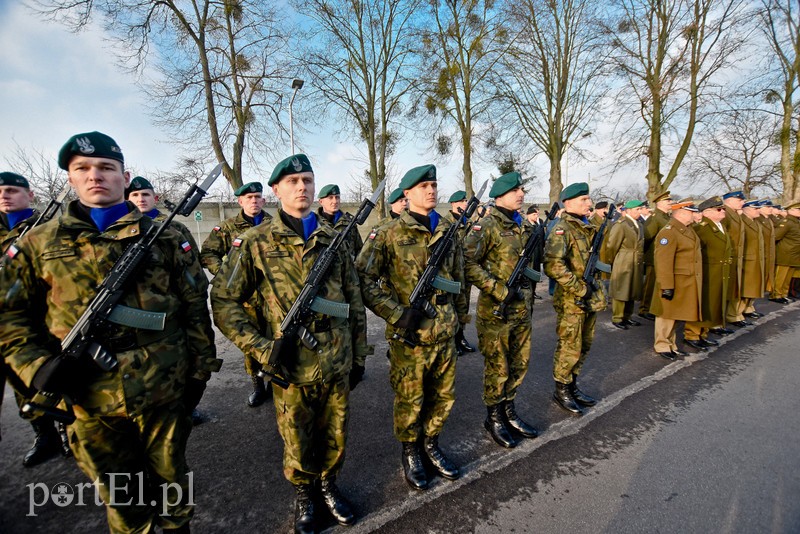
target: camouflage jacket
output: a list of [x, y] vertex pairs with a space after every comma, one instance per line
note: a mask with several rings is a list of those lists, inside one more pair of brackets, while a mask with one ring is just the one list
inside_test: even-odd
[[[360, 234], [358, 225], [356, 225], [347, 241], [347, 245], [352, 259], [354, 261], [363, 246], [363, 240]], [[347, 226], [354, 216], [347, 212], [342, 212], [342, 216], [337, 220], [333, 227], [336, 232], [341, 232]], [[318, 208], [318, 219], [321, 220], [325, 219], [329, 223], [322, 214], [322, 208]]]
[[[203, 266], [216, 276], [226, 256], [230, 250], [234, 239], [244, 233], [254, 225], [244, 218], [243, 209], [235, 216], [225, 220], [213, 228], [211, 232], [204, 242], [200, 254], [200, 260]], [[268, 222], [273, 218], [269, 214], [262, 210], [263, 217], [261, 225]]]
[[[213, 281], [211, 300], [215, 322], [225, 336], [247, 354], [266, 364], [271, 354], [274, 341], [272, 334], [281, 332], [280, 324], [300, 293], [311, 268], [320, 253], [336, 237], [333, 228], [319, 217], [319, 225], [306, 242], [282, 221], [279, 215], [244, 233], [235, 240], [229, 257]], [[310, 350], [295, 340], [287, 358], [280, 362], [283, 377], [292, 384], [303, 385], [328, 381], [349, 373], [353, 362], [363, 366], [370, 349], [366, 342], [366, 314], [361, 298], [358, 278], [347, 250], [339, 249], [340, 261], [335, 261], [323, 288], [318, 295], [326, 299], [350, 304], [349, 318], [332, 317], [316, 313], [308, 328], [319, 343], [317, 350]], [[258, 295], [262, 313], [268, 323], [267, 331], [259, 329], [250, 320], [243, 303], [251, 301], [254, 294]]]
[[[409, 298], [426, 266], [431, 250], [447, 231], [450, 226], [442, 217], [433, 234], [406, 211], [401, 216], [374, 230], [369, 237], [356, 261], [356, 266], [362, 281], [362, 292], [365, 304], [377, 315], [387, 322], [386, 338], [390, 339], [398, 330], [394, 325], [401, 317], [405, 308], [409, 306]], [[430, 301], [437, 312], [436, 319], [423, 318], [418, 331], [420, 344], [438, 343], [454, 336], [460, 319], [466, 323], [467, 305], [463, 293], [451, 294], [436, 289]], [[456, 239], [439, 273], [441, 277], [464, 284], [464, 266], [461, 239]]]
[[[576, 299], [585, 296], [587, 289], [582, 279], [590, 253], [592, 243], [596, 230], [591, 224], [566, 212], [557, 221], [550, 232], [545, 245], [544, 268], [546, 275], [558, 282], [553, 297], [554, 306], [562, 306], [576, 312], [580, 310], [575, 304]], [[588, 303], [592, 311], [603, 311], [606, 307], [606, 295], [603, 284], [598, 284], [599, 289], [593, 293]]]
[[[181, 399], [186, 378], [208, 379], [222, 364], [217, 358], [213, 332], [206, 302], [208, 283], [195, 251], [182, 248], [183, 239], [175, 230], [166, 229], [146, 259], [121, 301], [124, 306], [167, 314], [164, 331], [146, 330], [112, 324], [97, 341], [109, 348], [126, 340], [134, 342], [132, 347], [114, 350], [119, 364], [113, 372], [97, 371], [87, 382], [85, 393], [76, 400], [76, 414], [123, 416], [138, 415], [155, 406]], [[20, 241], [17, 252], [0, 275], [0, 290], [6, 297], [0, 301], [0, 353], [27, 385], [47, 358], [59, 352], [60, 344], [95, 295], [95, 290], [124, 251], [154, 223], [128, 202], [129, 212], [102, 233], [78, 215], [77, 201], [72, 201], [64, 215], [32, 230]]]
[[[170, 225], [175, 228], [180, 234], [184, 236], [186, 242], [199, 254], [199, 248], [196, 243], [195, 239], [188, 227], [181, 222], [173, 219]], [[167, 219], [168, 215], [159, 211], [157, 215], [152, 219], [157, 222], [162, 223]]]
[[[498, 209], [494, 209], [490, 214], [473, 225], [470, 234], [465, 238], [464, 247], [466, 279], [481, 290], [478, 300], [477, 316], [483, 318], [493, 318], [492, 313], [507, 295], [509, 291], [505, 286], [534, 228], [528, 221], [524, 219], [521, 226], [509, 218]], [[530, 315], [533, 300], [531, 283], [525, 278], [528, 283], [523, 285], [524, 301], [515, 301], [508, 307], [509, 315], [523, 319]], [[527, 265], [533, 269], [533, 261]]]
[[[36, 221], [40, 214], [37, 210], [33, 210], [33, 214], [23, 221], [20, 221], [13, 229], [9, 229], [5, 214], [0, 214], [0, 253], [4, 253], [6, 250], [26, 227]], [[0, 257], [0, 266], [4, 260]]]

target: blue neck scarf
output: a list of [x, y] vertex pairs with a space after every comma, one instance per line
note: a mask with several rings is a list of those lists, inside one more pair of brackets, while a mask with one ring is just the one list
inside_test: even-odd
[[253, 217], [254, 225], [256, 226], [260, 225], [263, 219], [263, 214], [264, 213], [260, 212], [258, 214]]
[[344, 213], [340, 210], [339, 210], [334, 214], [334, 218], [333, 221], [335, 225], [342, 216], [343, 214]]
[[104, 233], [106, 229], [119, 219], [129, 213], [127, 203], [123, 202], [122, 203], [112, 206], [104, 208], [90, 208], [90, 215], [97, 228]]
[[518, 211], [514, 211], [512, 214], [512, 220], [519, 226], [523, 223], [523, 219], [521, 215]]
[[441, 218], [439, 214], [434, 210], [432, 210], [429, 214], [428, 216], [430, 220], [431, 228], [430, 226], [431, 233], [434, 233], [438, 225]]
[[155, 219], [160, 213], [158, 209], [154, 208], [145, 213], [145, 215], [146, 215], [152, 219]]
[[33, 215], [33, 210], [30, 208], [26, 208], [15, 212], [11, 212], [6, 214], [8, 221], [9, 229], [13, 229], [16, 225], [25, 220], [29, 218]]
[[304, 241], [308, 241], [309, 237], [316, 229], [318, 225], [318, 221], [315, 213], [311, 212], [307, 217], [301, 219], [303, 225]]

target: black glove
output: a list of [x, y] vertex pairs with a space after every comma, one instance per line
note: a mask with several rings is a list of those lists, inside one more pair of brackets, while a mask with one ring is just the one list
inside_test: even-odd
[[401, 317], [395, 324], [396, 328], [412, 330], [417, 328], [424, 315], [423, 313], [413, 308], [405, 308]]
[[359, 383], [363, 380], [363, 376], [366, 368], [360, 365], [353, 364], [349, 375], [349, 379], [350, 391], [354, 390]]
[[83, 367], [78, 360], [72, 358], [59, 355], [48, 359], [39, 369], [34, 376], [32, 381], [32, 385], [36, 390], [60, 394], [72, 397], [78, 392], [81, 384], [83, 384], [86, 377]]
[[193, 378], [189, 378], [184, 389], [184, 402], [187, 413], [191, 413], [196, 408], [200, 401], [206, 388], [206, 381]]
[[673, 299], [674, 295], [674, 289], [663, 289], [661, 293], [661, 298], [670, 301]]

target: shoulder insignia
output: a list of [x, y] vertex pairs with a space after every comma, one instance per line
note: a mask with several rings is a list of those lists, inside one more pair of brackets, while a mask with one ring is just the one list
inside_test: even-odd
[[187, 241], [181, 243], [181, 247], [184, 252], [189, 252], [192, 248], [191, 244]]
[[554, 231], [555, 235], [562, 235], [566, 232], [562, 229], [557, 229]]
[[377, 231], [376, 230], [372, 230], [369, 235], [367, 239], [374, 240], [377, 235]]
[[668, 239], [665, 237], [659, 241], [660, 246], [661, 245], [665, 245], [668, 244]]
[[671, 229], [671, 225], [668, 224], [664, 226], [664, 229]]
[[477, 224], [475, 226], [474, 224], [472, 230], [475, 231], [481, 231], [482, 227], [481, 225]]
[[221, 227], [219, 225], [215, 226], [212, 230], [212, 231], [217, 232], [221, 230]]
[[239, 248], [243, 241], [242, 239], [237, 237], [233, 240], [232, 245], [234, 247], [235, 247]]

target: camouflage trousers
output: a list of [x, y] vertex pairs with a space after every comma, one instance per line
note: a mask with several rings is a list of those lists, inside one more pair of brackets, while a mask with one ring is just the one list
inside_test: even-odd
[[278, 429], [284, 443], [284, 452], [283, 461], [285, 478], [293, 484], [309, 484], [319, 478], [328, 478], [337, 474], [344, 462], [349, 412], [349, 384], [347, 374], [326, 382], [302, 386], [291, 385], [286, 389], [273, 385], [273, 393]]
[[191, 423], [182, 401], [176, 401], [153, 409], [142, 415], [131, 417], [79, 417], [68, 429], [70, 446], [79, 467], [91, 480], [99, 482], [98, 492], [106, 504], [107, 518], [111, 533], [148, 533], [154, 531], [156, 525], [165, 528], [177, 528], [189, 523], [194, 513], [193, 497], [185, 455], [186, 445], [191, 428]]
[[399, 341], [389, 340], [390, 366], [390, 384], [395, 394], [394, 405], [394, 432], [397, 439], [402, 442], [415, 441], [423, 435], [428, 436], [439, 435], [455, 401], [454, 393], [456, 360], [454, 339], [450, 338], [446, 341], [430, 345], [421, 345], [411, 348]]
[[567, 384], [573, 381], [572, 375], [579, 374], [591, 346], [594, 334], [596, 319], [596, 312], [584, 312], [573, 306], [566, 308], [562, 306], [554, 306], [557, 314], [556, 327], [558, 340], [554, 355], [553, 375], [556, 382]]
[[513, 401], [529, 367], [531, 348], [532, 323], [529, 314], [525, 313], [519, 318], [510, 317], [507, 321], [486, 318], [479, 316], [477, 323], [479, 351], [484, 355], [483, 401], [489, 407], [504, 401]]
[[256, 358], [244, 354], [244, 364], [245, 370], [248, 376], [256, 376], [263, 366], [260, 363]]

